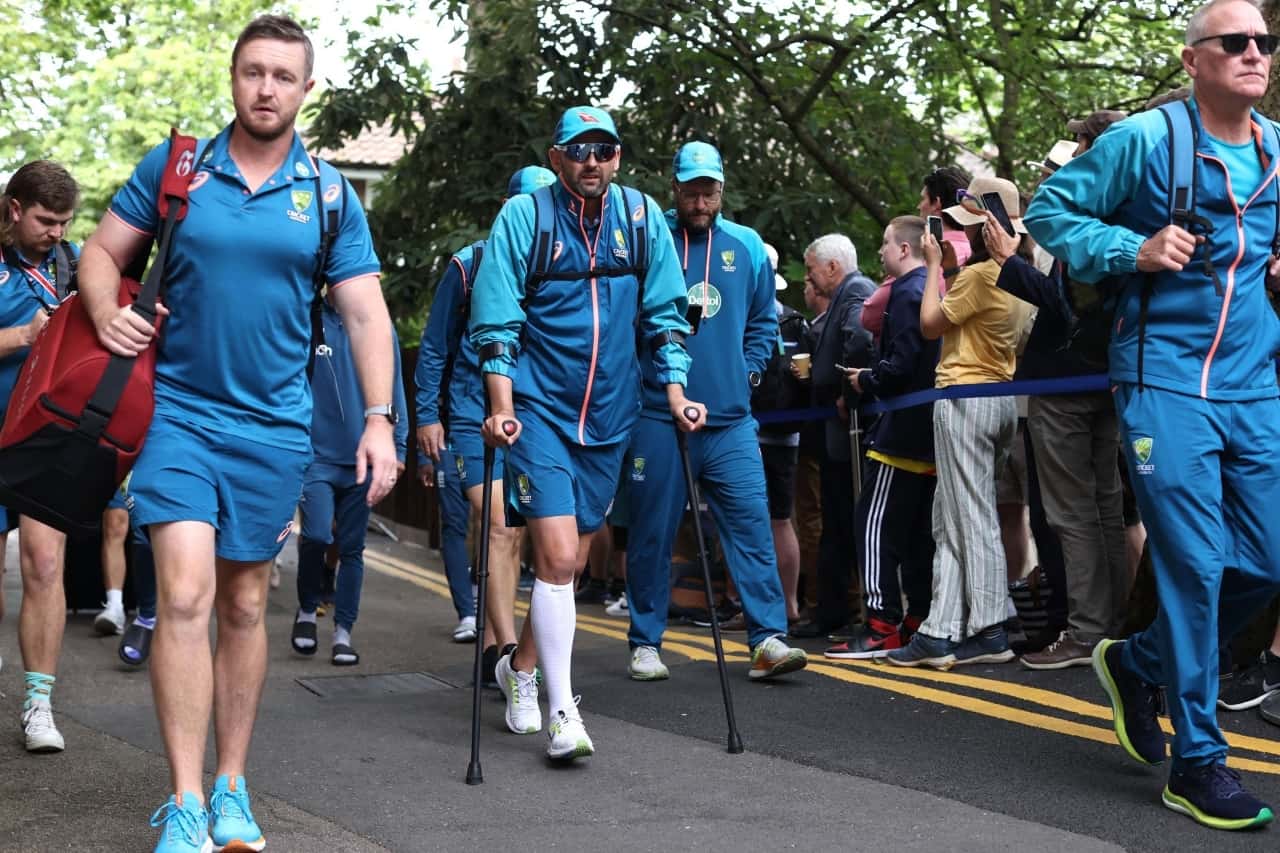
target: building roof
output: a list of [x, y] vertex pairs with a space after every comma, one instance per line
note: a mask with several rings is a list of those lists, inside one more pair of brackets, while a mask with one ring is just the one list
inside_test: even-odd
[[404, 135], [393, 131], [389, 124], [368, 127], [355, 138], [347, 140], [339, 147], [335, 149], [326, 148], [316, 152], [318, 156], [339, 167], [361, 167], [388, 168], [398, 162], [408, 148], [408, 142]]

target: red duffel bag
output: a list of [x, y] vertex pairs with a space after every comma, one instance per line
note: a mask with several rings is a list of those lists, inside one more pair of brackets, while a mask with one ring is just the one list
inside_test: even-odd
[[[115, 356], [100, 343], [95, 327], [78, 292], [63, 300], [35, 341], [19, 373], [0, 433], [0, 504], [72, 535], [97, 534], [105, 507], [131, 469], [140, 452], [153, 415], [156, 350], [156, 338], [138, 357]], [[119, 300], [159, 328], [160, 321], [155, 308], [161, 291], [170, 242], [177, 222], [186, 216], [188, 187], [195, 170], [196, 140], [174, 130], [157, 205], [162, 219], [155, 257], [142, 285], [132, 278], [122, 278]]]

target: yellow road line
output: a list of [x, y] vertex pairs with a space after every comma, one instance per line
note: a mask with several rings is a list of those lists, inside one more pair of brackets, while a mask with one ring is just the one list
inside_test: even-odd
[[[808, 670], [843, 682], [871, 687], [1025, 726], [1114, 745], [1116, 736], [1111, 728], [1103, 728], [914, 683], [928, 681], [1005, 696], [1081, 716], [1110, 721], [1111, 709], [1050, 690], [955, 673], [909, 668], [893, 668], [867, 661], [834, 662], [821, 659], [810, 662]], [[379, 572], [406, 581], [443, 597], [450, 597], [446, 579], [442, 574], [385, 554], [366, 551], [366, 562]], [[696, 661], [711, 662], [715, 660], [713, 637], [670, 629], [664, 635], [662, 648]], [[628, 636], [620, 621], [577, 614], [578, 627], [599, 636], [626, 641]], [[1224, 732], [1231, 747], [1280, 756], [1280, 741]], [[1238, 769], [1280, 775], [1280, 764], [1231, 755], [1227, 765]], [[749, 649], [745, 644], [722, 638], [728, 663], [749, 662]], [[525, 601], [516, 599], [516, 615], [526, 615], [529, 606]], [[1169, 733], [1173, 731], [1167, 719], [1161, 718], [1161, 725]]]

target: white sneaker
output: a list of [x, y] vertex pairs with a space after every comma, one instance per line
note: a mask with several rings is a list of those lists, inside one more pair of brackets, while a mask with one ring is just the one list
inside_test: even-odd
[[114, 605], [108, 605], [94, 618], [94, 630], [101, 635], [118, 635], [123, 633], [125, 622], [125, 615], [122, 603]]
[[476, 628], [476, 620], [474, 616], [468, 616], [462, 618], [453, 631], [452, 638], [455, 643], [470, 643], [476, 640], [477, 633]]
[[55, 752], [64, 750], [65, 742], [54, 722], [50, 703], [41, 701], [32, 703], [29, 709], [22, 714], [22, 721], [26, 742], [26, 749], [30, 752]]
[[605, 611], [607, 615], [621, 617], [629, 617], [629, 608], [627, 598], [625, 592], [619, 596], [617, 600], [610, 604]]
[[548, 757], [554, 760], [567, 760], [594, 755], [594, 747], [580, 716], [575, 708], [567, 713], [563, 710], [559, 711], [552, 720], [549, 726], [549, 741], [547, 751]]
[[669, 669], [661, 660], [658, 650], [654, 646], [642, 645], [635, 648], [632, 653], [628, 670], [630, 676], [633, 680], [644, 681], [664, 680], [669, 678]]
[[538, 684], [534, 674], [514, 670], [511, 665], [511, 653], [500, 658], [496, 666], [496, 675], [499, 687], [506, 701], [505, 722], [510, 731], [517, 734], [531, 734], [540, 731], [542, 726], [541, 712], [538, 703]]

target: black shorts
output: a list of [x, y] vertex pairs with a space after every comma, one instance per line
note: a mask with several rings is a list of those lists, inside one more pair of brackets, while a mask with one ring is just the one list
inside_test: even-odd
[[795, 498], [795, 481], [798, 459], [798, 448], [773, 445], [761, 445], [760, 449], [763, 464], [770, 517], [775, 520], [788, 519], [792, 516]]

